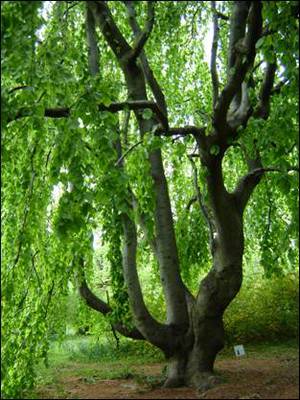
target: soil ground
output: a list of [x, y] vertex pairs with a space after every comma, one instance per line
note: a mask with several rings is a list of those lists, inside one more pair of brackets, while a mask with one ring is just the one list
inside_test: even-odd
[[131, 367], [125, 379], [100, 379], [97, 375], [97, 369], [101, 369], [101, 364], [89, 364], [89, 368], [93, 367], [93, 375], [80, 376], [76, 375], [76, 365], [66, 367], [58, 378], [56, 385], [51, 384], [38, 388], [37, 395], [42, 399], [128, 399], [253, 399], [299, 399], [299, 363], [298, 354], [294, 354], [276, 356], [264, 358], [258, 358], [251, 356], [247, 356], [234, 359], [221, 359], [216, 361], [216, 371], [223, 379], [223, 383], [205, 392], [201, 393], [189, 388], [163, 389], [160, 385], [164, 363], [147, 364], [147, 365]]

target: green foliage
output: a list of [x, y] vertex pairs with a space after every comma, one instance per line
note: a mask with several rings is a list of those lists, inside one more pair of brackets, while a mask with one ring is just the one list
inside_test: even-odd
[[245, 281], [241, 290], [234, 301], [230, 305], [226, 311], [224, 317], [226, 334], [228, 343], [249, 343], [254, 342], [293, 339], [297, 338], [299, 333], [299, 279], [298, 274], [289, 274], [283, 277], [274, 277], [270, 279], [264, 279], [254, 276], [250, 279]]
[[[108, 105], [127, 98], [123, 75], [105, 40], [97, 31], [100, 53], [100, 77], [91, 77], [88, 70], [85, 19], [86, 2], [77, 2], [74, 7], [67, 2], [3, 1], [1, 14], [2, 54], [1, 122], [2, 180], [2, 265], [1, 278], [2, 300], [2, 375], [1, 392], [3, 398], [20, 398], [23, 391], [31, 387], [36, 379], [36, 366], [42, 359], [46, 361], [52, 335], [62, 338], [67, 326], [76, 329], [88, 326], [90, 333], [97, 335], [110, 332], [110, 322], [120, 321], [129, 326], [133, 325], [122, 270], [122, 237], [121, 214], [126, 212], [137, 221], [142, 216], [149, 240], [155, 238], [154, 215], [155, 200], [148, 153], [157, 149], [162, 150], [172, 206], [182, 277], [191, 290], [197, 292], [199, 278], [209, 267], [208, 229], [197, 202], [186, 208], [195, 193], [192, 172], [187, 155], [195, 151], [193, 138], [159, 138], [148, 132], [136, 148], [138, 126], [131, 117], [127, 130], [122, 128], [118, 114], [99, 112], [98, 103]], [[298, 187], [297, 174], [269, 175], [255, 193], [245, 214], [246, 265], [263, 265], [265, 276], [272, 280], [258, 280], [257, 288], [244, 290], [233, 305], [234, 315], [229, 312], [227, 322], [230, 337], [237, 339], [265, 338], [263, 330], [273, 337], [295, 334], [291, 326], [296, 317], [294, 305], [295, 288], [285, 275], [296, 269], [298, 230]], [[211, 15], [209, 2], [169, 1], [167, 8], [165, 2], [157, 2], [154, 28], [145, 48], [153, 73], [162, 87], [167, 102], [170, 126], [196, 125], [211, 127], [209, 116], [212, 108], [211, 75], [205, 57], [204, 43]], [[272, 61], [273, 48], [276, 52], [281, 75], [276, 77], [276, 83], [286, 78], [290, 81], [272, 101], [270, 118], [266, 121], [250, 120], [246, 130], [242, 130], [223, 160], [225, 184], [230, 192], [246, 169], [242, 147], [249, 156], [260, 150], [264, 166], [274, 165], [283, 170], [298, 163], [298, 49], [297, 20], [290, 18], [294, 2], [264, 2], [264, 14], [273, 33], [257, 43], [259, 63], [263, 56]], [[139, 270], [146, 302], [154, 316], [162, 321], [166, 313], [157, 265], [144, 234], [138, 229], [138, 254]], [[107, 321], [74, 297], [74, 290], [83, 274], [97, 295], [110, 302], [113, 309]], [[73, 349], [73, 356], [93, 360], [113, 353], [115, 347], [96, 343]], [[132, 34], [122, 2], [108, 2], [121, 32], [132, 43]], [[228, 40], [228, 26], [221, 28], [218, 64], [221, 86], [226, 74]], [[45, 108], [70, 108], [69, 118], [44, 118]], [[91, 238], [96, 228], [102, 233], [99, 254], [95, 256]], [[146, 2], [136, 2], [138, 20], [143, 27], [146, 15]], [[118, 139], [127, 153], [123, 168], [119, 165]], [[120, 344], [120, 355], [129, 354], [135, 346], [128, 341]], [[147, 345], [138, 343], [135, 351], [144, 357], [152, 352]], [[199, 185], [206, 201], [205, 172], [201, 166]], [[230, 14], [233, 2], [218, 2], [221, 11]], [[130, 209], [131, 196], [129, 185], [139, 205], [133, 213]], [[254, 78], [261, 82], [264, 68], [254, 70]], [[144, 109], [143, 116], [146, 121], [154, 117], [151, 109]], [[211, 154], [217, 156], [221, 150], [215, 145], [210, 148]], [[252, 88], [251, 101], [257, 100], [258, 88]], [[264, 293], [268, 301], [259, 303], [259, 293]], [[254, 318], [242, 319], [247, 312]], [[253, 332], [253, 323], [259, 323], [257, 330]], [[108, 280], [100, 288], [101, 278]], [[101, 269], [97, 264], [101, 258]]]
[[78, 361], [87, 363], [91, 363], [99, 361], [104, 362], [115, 361], [123, 359], [131, 360], [138, 359], [156, 361], [164, 359], [161, 354], [157, 349], [146, 342], [137, 342], [120, 337], [120, 342], [116, 348], [117, 344], [112, 337], [108, 340], [103, 336], [97, 339], [93, 336], [80, 338], [75, 336], [59, 344], [55, 344], [55, 352], [61, 351], [59, 352], [66, 355], [66, 359], [73, 361]]

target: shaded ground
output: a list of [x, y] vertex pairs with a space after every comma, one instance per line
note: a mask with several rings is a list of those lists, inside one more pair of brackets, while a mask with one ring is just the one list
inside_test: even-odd
[[[119, 379], [103, 379], [98, 372], [105, 366], [100, 364], [88, 364], [88, 368], [83, 374], [81, 364], [81, 376], [76, 376], [76, 364], [62, 369], [55, 385], [51, 384], [39, 388], [36, 393], [39, 398], [80, 399], [195, 399], [199, 398], [210, 399], [299, 399], [299, 361], [296, 352], [292, 354], [262, 358], [251, 356], [241, 358], [221, 359], [216, 362], [216, 372], [224, 378], [224, 382], [212, 389], [200, 394], [195, 390], [187, 388], [171, 389], [163, 389], [159, 387], [161, 381], [164, 364], [159, 363], [133, 367], [123, 369]], [[119, 364], [113, 366], [116, 370], [123, 365]]]

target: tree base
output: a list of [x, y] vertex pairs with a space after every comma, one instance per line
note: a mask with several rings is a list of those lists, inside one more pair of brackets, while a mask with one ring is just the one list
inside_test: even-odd
[[197, 373], [192, 376], [185, 379], [177, 377], [171, 377], [166, 380], [163, 385], [164, 388], [177, 388], [185, 386], [191, 387], [196, 389], [199, 394], [207, 391], [224, 382], [224, 379], [221, 377], [212, 373], [202, 372], [204, 373]]
[[223, 382], [223, 379], [219, 376], [216, 375], [212, 373], [199, 373], [192, 377], [192, 378], [189, 383], [189, 385], [197, 389], [198, 393], [202, 393], [207, 391], [208, 390], [213, 388]]

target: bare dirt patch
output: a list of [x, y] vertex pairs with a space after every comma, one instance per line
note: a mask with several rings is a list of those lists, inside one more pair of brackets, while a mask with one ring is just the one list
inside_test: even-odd
[[165, 389], [158, 387], [154, 387], [161, 375], [164, 364], [150, 364], [132, 368], [137, 375], [129, 375], [128, 379], [111, 379], [101, 380], [93, 377], [67, 376], [62, 376], [59, 380], [60, 387], [64, 389], [62, 393], [55, 393], [53, 386], [45, 387], [39, 391], [40, 398], [91, 399], [208, 399], [299, 399], [299, 363], [297, 355], [292, 357], [268, 358], [267, 359], [245, 358], [216, 361], [216, 372], [224, 378], [225, 382], [201, 394], [191, 388]]

